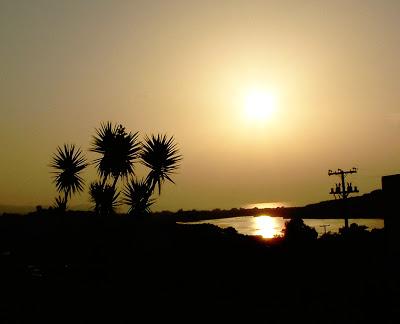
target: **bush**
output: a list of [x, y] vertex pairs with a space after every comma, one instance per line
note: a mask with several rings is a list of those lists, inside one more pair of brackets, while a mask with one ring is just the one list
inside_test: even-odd
[[292, 218], [291, 220], [285, 223], [285, 227], [283, 231], [285, 241], [290, 242], [297, 242], [295, 243], [308, 242], [313, 241], [317, 239], [318, 235], [317, 231], [313, 227], [307, 226], [301, 218]]

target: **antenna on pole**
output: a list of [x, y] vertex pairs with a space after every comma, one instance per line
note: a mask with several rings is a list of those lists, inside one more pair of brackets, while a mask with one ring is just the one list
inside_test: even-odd
[[[352, 183], [346, 182], [346, 176], [350, 174], [357, 173], [357, 168], [353, 167], [353, 168], [349, 170], [345, 170], [339, 169], [336, 171], [328, 170], [328, 176], [335, 175], [341, 176], [340, 177], [342, 182], [336, 183], [335, 188], [331, 188], [330, 193], [330, 194], [334, 195], [335, 199], [338, 197], [345, 201], [350, 194], [353, 193], [358, 193], [359, 191], [356, 185], [353, 187]], [[346, 212], [344, 216], [345, 223], [345, 227], [347, 230], [348, 226], [348, 216]]]

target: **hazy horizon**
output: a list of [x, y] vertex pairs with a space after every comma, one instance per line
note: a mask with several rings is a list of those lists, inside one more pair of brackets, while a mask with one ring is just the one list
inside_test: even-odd
[[[260, 209], [270, 208], [285, 207], [301, 207], [299, 206], [294, 206], [287, 202], [273, 202], [269, 203], [264, 203], [248, 204], [240, 206], [236, 206], [224, 208], [225, 209], [242, 208], [247, 209], [251, 209], [256, 207]], [[35, 211], [38, 205], [5, 205], [0, 204], [0, 213], [24, 213], [28, 212]], [[94, 206], [90, 203], [84, 203], [80, 204], [73, 204], [68, 207], [68, 210], [73, 210], [77, 211], [81, 210], [84, 211], [89, 210], [93, 210]], [[120, 206], [116, 208], [117, 213], [118, 212], [124, 213], [127, 212], [128, 206]], [[52, 207], [52, 204], [48, 205], [39, 205], [43, 208], [47, 208]], [[177, 211], [181, 208], [169, 210], [167, 210], [172, 212]], [[208, 209], [204, 209], [202, 210], [220, 209], [219, 207]], [[191, 209], [186, 210], [193, 210], [193, 208], [189, 208]]]
[[[360, 188], [360, 195], [381, 188], [381, 176], [400, 173], [400, 63], [398, 59], [400, 52], [400, 1], [104, 1], [0, 1], [0, 56], [2, 67], [0, 78], [1, 117], [0, 126], [0, 205], [33, 206], [51, 204], [57, 194], [48, 165], [58, 145], [74, 143], [83, 149], [90, 161], [95, 155], [88, 152], [91, 139], [101, 122], [110, 121], [123, 124], [130, 132], [139, 131], [141, 140], [147, 134], [163, 132], [174, 136], [183, 156], [181, 167], [174, 177], [175, 184], [166, 183], [152, 210], [234, 208], [258, 203], [283, 201], [298, 206], [330, 199], [329, 190], [338, 179], [328, 176], [328, 169], [359, 167], [359, 172], [349, 180]], [[266, 115], [246, 115], [245, 107], [254, 88], [273, 97], [273, 109]], [[90, 204], [86, 187], [85, 192], [72, 198], [70, 205]], [[83, 175], [87, 185], [97, 177], [92, 165]]]

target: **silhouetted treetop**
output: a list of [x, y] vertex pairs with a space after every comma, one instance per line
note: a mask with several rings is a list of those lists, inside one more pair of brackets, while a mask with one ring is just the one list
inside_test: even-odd
[[125, 128], [121, 125], [114, 125], [114, 127], [111, 122], [102, 123], [100, 128], [96, 130], [96, 134], [93, 138], [91, 151], [102, 155], [94, 161], [97, 167], [98, 171], [104, 182], [111, 176], [114, 177], [114, 182], [116, 182], [119, 177], [126, 177], [134, 173], [134, 162], [139, 156], [140, 149], [141, 145], [138, 141], [138, 132], [134, 133], [126, 132]]
[[179, 167], [182, 157], [179, 153], [179, 151], [172, 135], [169, 139], [166, 135], [157, 134], [159, 135], [151, 135], [150, 137], [146, 136], [141, 151], [140, 157], [142, 164], [149, 168], [150, 171], [146, 179], [149, 185], [151, 192], [153, 192], [156, 185], [158, 186], [159, 195], [161, 192], [161, 185], [166, 179], [173, 183], [175, 182], [171, 178], [171, 177]]
[[118, 200], [120, 194], [115, 188], [108, 184], [103, 185], [99, 182], [94, 182], [90, 184], [89, 189], [90, 201], [94, 204], [95, 212], [100, 215], [105, 216], [115, 213], [115, 210], [120, 204]]
[[128, 213], [132, 215], [137, 215], [141, 216], [150, 212], [150, 207], [155, 201], [154, 199], [150, 198], [151, 194], [150, 192], [148, 183], [144, 180], [139, 180], [132, 178], [126, 185], [123, 192], [124, 195], [123, 202], [129, 206], [129, 210]]
[[65, 209], [67, 204], [68, 197], [71, 197], [73, 193], [83, 191], [84, 181], [80, 174], [83, 169], [88, 165], [82, 151], [74, 145], [64, 144], [63, 147], [58, 146], [57, 151], [54, 155], [51, 162], [50, 167], [53, 168], [54, 179], [58, 192], [64, 192], [64, 197], [59, 196], [56, 200], [56, 204], [58, 208]]

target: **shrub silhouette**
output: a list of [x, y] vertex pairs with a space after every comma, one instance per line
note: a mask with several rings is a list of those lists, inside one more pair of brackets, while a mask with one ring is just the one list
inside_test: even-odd
[[123, 202], [129, 206], [129, 211], [127, 212], [131, 215], [140, 216], [147, 214], [150, 210], [150, 206], [154, 203], [154, 199], [151, 199], [149, 193], [150, 193], [150, 189], [147, 182], [143, 180], [139, 180], [132, 178], [125, 186], [123, 193], [124, 197]]
[[66, 205], [66, 201], [64, 197], [60, 196], [56, 197], [52, 207], [57, 211], [65, 211], [67, 206]]
[[318, 234], [315, 228], [309, 226], [304, 223], [303, 219], [296, 217], [285, 223], [285, 228], [283, 229], [284, 237], [285, 241], [290, 242], [303, 243], [312, 241], [317, 239]]
[[107, 216], [115, 213], [115, 211], [119, 204], [118, 200], [119, 194], [111, 185], [107, 184], [103, 185], [99, 182], [94, 182], [90, 184], [89, 191], [90, 199], [94, 206], [96, 214], [103, 216]]
[[344, 227], [340, 228], [339, 232], [342, 236], [343, 237], [351, 239], [361, 239], [366, 237], [369, 232], [367, 226], [363, 225], [359, 225], [355, 223], [352, 223], [348, 228]]

